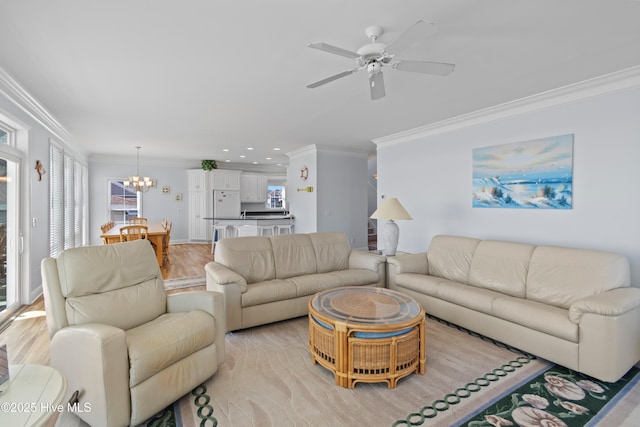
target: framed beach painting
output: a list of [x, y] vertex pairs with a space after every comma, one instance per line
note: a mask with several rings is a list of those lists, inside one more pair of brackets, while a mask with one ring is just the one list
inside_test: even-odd
[[473, 180], [472, 207], [477, 208], [559, 209], [572, 209], [572, 180], [573, 134], [567, 134], [539, 139], [473, 149]]

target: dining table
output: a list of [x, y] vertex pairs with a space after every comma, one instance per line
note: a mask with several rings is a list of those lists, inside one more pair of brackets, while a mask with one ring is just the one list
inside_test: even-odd
[[[163, 240], [167, 233], [166, 228], [159, 222], [149, 222], [146, 224], [147, 228], [147, 238], [153, 245], [159, 267], [163, 265]], [[106, 244], [116, 243], [120, 242], [120, 228], [131, 224], [123, 223], [125, 224], [117, 224], [109, 230], [101, 234], [101, 237]]]

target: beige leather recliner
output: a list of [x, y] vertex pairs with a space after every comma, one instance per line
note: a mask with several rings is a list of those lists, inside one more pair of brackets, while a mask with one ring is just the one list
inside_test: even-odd
[[147, 239], [111, 245], [83, 247], [66, 250], [57, 258], [44, 259], [41, 265], [47, 322], [51, 343], [51, 366], [59, 370], [67, 380], [69, 394], [79, 390], [80, 408], [91, 408], [76, 414], [93, 427], [137, 425], [166, 407], [213, 375], [225, 358], [225, 320], [223, 294], [209, 291], [196, 291], [167, 295], [153, 249]]

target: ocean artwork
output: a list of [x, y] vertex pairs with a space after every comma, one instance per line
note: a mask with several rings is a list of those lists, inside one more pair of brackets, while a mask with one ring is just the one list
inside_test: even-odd
[[473, 190], [472, 207], [477, 208], [561, 209], [572, 209], [572, 180], [573, 134], [563, 135], [482, 148], [473, 149]]

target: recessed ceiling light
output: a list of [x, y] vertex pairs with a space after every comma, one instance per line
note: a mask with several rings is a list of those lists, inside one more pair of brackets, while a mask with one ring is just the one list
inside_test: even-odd
[[226, 162], [230, 162], [232, 161], [228, 159], [226, 160], [224, 161]]
[[266, 157], [266, 160], [270, 160], [273, 158], [270, 157]]
[[253, 147], [247, 147], [247, 150], [251, 150], [249, 151], [253, 150]]
[[259, 164], [258, 163], [257, 161], [255, 161], [251, 163], [255, 164]]
[[229, 152], [230, 150], [226, 148], [225, 148], [221, 151], [225, 152]]
[[275, 151], [280, 151], [280, 148], [276, 148], [278, 147], [272, 149]]
[[247, 157], [245, 155], [240, 155], [239, 157], [243, 158]]

